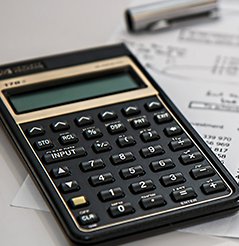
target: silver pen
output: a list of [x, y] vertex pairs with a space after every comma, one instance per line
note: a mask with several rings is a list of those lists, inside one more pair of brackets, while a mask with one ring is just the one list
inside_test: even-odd
[[214, 19], [218, 17], [218, 0], [167, 0], [160, 2], [131, 8], [126, 11], [126, 21], [129, 31], [136, 32], [144, 30], [153, 31], [169, 28], [176, 25], [189, 22], [196, 21], [203, 19]]

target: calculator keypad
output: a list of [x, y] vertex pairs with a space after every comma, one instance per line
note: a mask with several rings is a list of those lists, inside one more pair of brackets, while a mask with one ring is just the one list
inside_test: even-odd
[[104, 226], [141, 217], [149, 216], [177, 209], [182, 209], [186, 206], [204, 202], [230, 194], [230, 189], [194, 142], [170, 113], [156, 97], [146, 98], [84, 111], [23, 124], [21, 126], [42, 163], [73, 215], [84, 229]]

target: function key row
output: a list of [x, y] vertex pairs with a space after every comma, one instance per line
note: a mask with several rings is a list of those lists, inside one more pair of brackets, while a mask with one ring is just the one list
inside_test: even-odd
[[[103, 122], [114, 120], [118, 118], [117, 114], [112, 110], [107, 110], [98, 114], [98, 118]], [[76, 125], [80, 127], [84, 126], [91, 125], [95, 122], [94, 121], [92, 117], [88, 115], [84, 115], [74, 120]], [[52, 123], [50, 126], [53, 132], [57, 132], [69, 129], [70, 125], [65, 121], [57, 121], [59, 122]], [[124, 116], [129, 116], [136, 115], [141, 113], [141, 111], [137, 106], [131, 105], [133, 106], [124, 107], [121, 111]], [[158, 101], [152, 101], [144, 105], [145, 109], [150, 112], [162, 109], [163, 108], [162, 104]], [[35, 126], [27, 130], [28, 136], [32, 137], [42, 135], [46, 132], [45, 131], [41, 126]], [[140, 120], [133, 122], [132, 121], [132, 126], [138, 129], [139, 125], [148, 125], [147, 119], [141, 119], [141, 122]], [[166, 115], [160, 115], [156, 116], [155, 121], [161, 121], [163, 117], [164, 118], [170, 117], [171, 116], [167, 113], [163, 113]]]

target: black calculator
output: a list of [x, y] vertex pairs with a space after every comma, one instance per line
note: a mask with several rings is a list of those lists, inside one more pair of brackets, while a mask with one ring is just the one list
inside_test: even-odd
[[109, 46], [0, 66], [1, 121], [20, 154], [24, 163], [43, 196], [71, 242], [80, 245], [114, 245], [197, 223], [232, 213], [238, 210], [238, 199], [239, 195], [237, 183], [159, 86], [149, 75], [136, 59], [122, 43]]

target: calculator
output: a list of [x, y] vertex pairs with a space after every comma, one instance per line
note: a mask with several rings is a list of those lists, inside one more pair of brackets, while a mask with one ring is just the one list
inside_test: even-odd
[[39, 189], [50, 209], [55, 216], [70, 242], [79, 245], [109, 244], [113, 245], [172, 230], [216, 218], [238, 211], [238, 186], [233, 178], [165, 93], [144, 68], [123, 44], [114, 45], [36, 59], [0, 66], [0, 99], [1, 121], [19, 153], [26, 168]]

